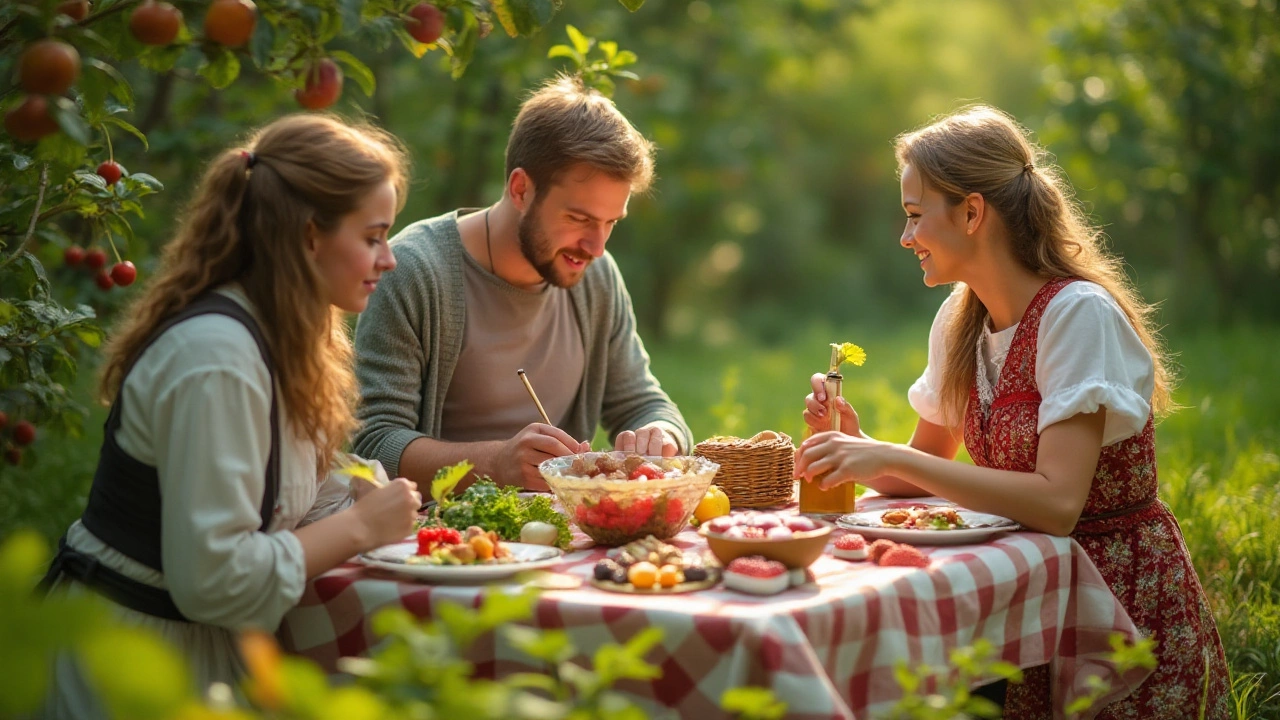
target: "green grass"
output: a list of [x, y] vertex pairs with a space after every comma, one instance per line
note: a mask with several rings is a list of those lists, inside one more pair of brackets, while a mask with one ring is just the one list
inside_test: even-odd
[[[1157, 433], [1162, 495], [1176, 513], [1217, 620], [1232, 670], [1238, 708], [1236, 718], [1280, 719], [1280, 502], [1280, 386], [1272, 377], [1276, 349], [1280, 349], [1280, 328], [1249, 328], [1176, 337], [1169, 342], [1182, 368], [1182, 383], [1175, 396], [1183, 408], [1160, 424]], [[919, 324], [857, 336], [812, 329], [784, 347], [767, 348], [740, 343], [717, 349], [688, 343], [650, 346], [655, 373], [680, 406], [698, 438], [725, 433], [749, 435], [766, 428], [782, 431], [799, 440], [803, 426], [799, 416], [811, 373], [825, 369], [828, 341], [853, 340], [868, 350], [867, 365], [845, 369], [845, 391], [869, 433], [885, 440], [906, 441], [916, 420], [906, 401], [906, 390], [925, 365], [927, 326]], [[40, 462], [35, 469], [0, 469], [0, 539], [18, 527], [33, 527], [52, 540], [81, 512], [96, 461], [104, 412], [96, 408], [86, 423], [87, 437], [75, 440], [46, 437], [39, 442]], [[92, 380], [86, 370], [77, 390], [86, 398]]]

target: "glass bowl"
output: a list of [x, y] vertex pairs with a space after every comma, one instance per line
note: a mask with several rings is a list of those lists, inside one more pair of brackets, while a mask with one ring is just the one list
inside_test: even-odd
[[[615, 547], [652, 535], [659, 539], [671, 538], [685, 528], [719, 469], [718, 464], [697, 456], [654, 457], [618, 452], [592, 452], [546, 460], [538, 466], [540, 472], [573, 522], [598, 544]], [[662, 470], [662, 478], [625, 479], [634, 467], [647, 462]], [[600, 465], [620, 467], [623, 478], [600, 475], [583, 476], [583, 466], [598, 469]]]

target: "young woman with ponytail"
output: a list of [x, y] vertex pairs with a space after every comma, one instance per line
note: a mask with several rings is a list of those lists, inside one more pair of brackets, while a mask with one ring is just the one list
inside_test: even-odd
[[[235, 631], [252, 627], [274, 631], [285, 612], [297, 603], [307, 579], [358, 553], [410, 535], [421, 499], [414, 484], [401, 478], [354, 498], [328, 470], [353, 427], [357, 394], [344, 312], [362, 312], [381, 275], [395, 265], [386, 237], [405, 198], [408, 177], [405, 152], [392, 136], [371, 127], [356, 127], [325, 115], [296, 115], [277, 120], [253, 134], [244, 145], [220, 152], [210, 163], [149, 286], [128, 311], [107, 349], [100, 393], [111, 408], [87, 509], [64, 537], [45, 583], [57, 592], [97, 591], [115, 602], [125, 621], [153, 628], [185, 652], [201, 688], [215, 681], [236, 682], [242, 667], [234, 646]], [[69, 658], [59, 659], [52, 716], [92, 717], [93, 697]]]
[[[1175, 518], [1158, 499], [1153, 417], [1170, 408], [1170, 377], [1148, 304], [1143, 301], [1076, 202], [1065, 179], [1014, 120], [997, 109], [970, 107], [899, 138], [896, 145], [906, 226], [900, 241], [920, 262], [926, 286], [954, 285], [932, 324], [926, 370], [909, 391], [909, 401], [921, 417], [907, 445], [875, 441], [861, 432], [854, 408], [837, 399], [844, 432], [830, 432], [822, 375], [814, 375], [804, 417], [815, 433], [796, 452], [796, 477], [808, 479], [830, 472], [823, 485], [858, 481], [886, 495], [937, 495], [970, 509], [1006, 516], [1033, 530], [1074, 537], [1084, 548], [1139, 628], [1156, 640], [1157, 668], [1138, 691], [1102, 710], [1101, 718], [1179, 719], [1198, 716], [1216, 720], [1228, 717], [1229, 681], [1222, 645]], [[1046, 665], [1027, 671], [1024, 683], [1008, 687], [1005, 719], [1051, 718], [1054, 706]], [[975, 464], [954, 461], [962, 441]]]

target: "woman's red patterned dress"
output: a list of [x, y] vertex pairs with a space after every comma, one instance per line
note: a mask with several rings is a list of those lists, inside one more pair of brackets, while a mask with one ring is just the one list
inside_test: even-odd
[[[1198, 718], [1202, 702], [1207, 720], [1227, 720], [1230, 695], [1228, 669], [1217, 630], [1175, 518], [1157, 498], [1157, 474], [1153, 422], [1150, 417], [1140, 434], [1102, 449], [1082, 517], [1071, 536], [1081, 544], [1142, 633], [1156, 639], [1157, 668], [1136, 693], [1107, 707], [1098, 717], [1107, 720], [1183, 720]], [[1046, 284], [1033, 299], [1018, 327], [996, 385], [990, 410], [983, 413], [975, 382], [966, 414], [965, 446], [978, 466], [1025, 472], [1035, 471], [1039, 437], [1037, 427], [1040, 401], [1035, 375], [1039, 321], [1050, 300], [1073, 279], [1055, 279]], [[1004, 717], [1013, 720], [1050, 720], [1052, 713], [1048, 667], [1040, 666], [1026, 671], [1024, 684], [1009, 686]], [[1208, 677], [1207, 703], [1205, 696], [1206, 672]]]

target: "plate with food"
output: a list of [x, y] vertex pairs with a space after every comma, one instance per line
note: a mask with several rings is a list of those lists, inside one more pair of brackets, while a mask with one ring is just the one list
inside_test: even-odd
[[676, 594], [710, 588], [720, 581], [719, 569], [708, 562], [708, 558], [696, 550], [684, 550], [649, 536], [621, 547], [613, 549], [594, 566], [590, 582], [594, 587], [613, 592], [636, 594]]
[[473, 526], [462, 532], [446, 527], [430, 527], [421, 529], [415, 537], [362, 554], [358, 558], [366, 565], [431, 582], [444, 583], [482, 583], [508, 577], [524, 571], [548, 567], [560, 563], [563, 553], [557, 547], [504, 541], [493, 532]]
[[978, 543], [1004, 532], [1019, 529], [1017, 522], [1000, 516], [972, 511], [959, 507], [922, 504], [909, 505], [899, 504], [888, 509], [856, 512], [841, 516], [837, 521], [838, 525], [874, 539], [885, 539], [917, 545], [954, 545]]

